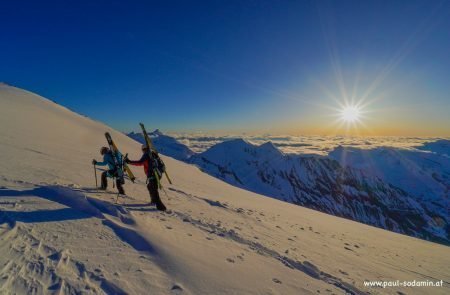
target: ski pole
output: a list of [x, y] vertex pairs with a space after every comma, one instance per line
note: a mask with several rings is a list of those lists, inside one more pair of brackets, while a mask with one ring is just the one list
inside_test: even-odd
[[94, 167], [95, 180], [96, 186], [96, 190], [98, 188], [98, 184], [96, 170], [96, 166], [94, 163], [93, 167]]
[[162, 187], [161, 182], [160, 184], [160, 179], [156, 171], [156, 169], [154, 169], [154, 174], [157, 181], [158, 190], [159, 189], [163, 188]]
[[172, 185], [172, 182], [169, 176], [165, 170], [164, 173], [170, 185], [171, 183]]

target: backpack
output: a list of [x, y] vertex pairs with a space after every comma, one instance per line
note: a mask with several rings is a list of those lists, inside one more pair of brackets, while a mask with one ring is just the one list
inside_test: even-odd
[[123, 163], [124, 164], [123, 160], [123, 156], [118, 152], [115, 153], [111, 150], [107, 153], [111, 156], [112, 162], [110, 160], [110, 165], [111, 163], [113, 167], [114, 165], [114, 173], [113, 177], [117, 177], [119, 179], [124, 183]]
[[160, 179], [166, 170], [165, 165], [161, 158], [159, 156], [157, 152], [153, 151], [152, 152], [152, 158], [155, 170]]

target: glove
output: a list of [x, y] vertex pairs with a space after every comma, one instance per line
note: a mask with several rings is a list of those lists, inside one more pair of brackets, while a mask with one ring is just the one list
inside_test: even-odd
[[94, 158], [92, 161], [93, 166], [94, 165], [98, 164], [97, 163], [97, 162]]

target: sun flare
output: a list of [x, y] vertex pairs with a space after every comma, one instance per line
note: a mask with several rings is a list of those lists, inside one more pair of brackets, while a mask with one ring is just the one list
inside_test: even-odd
[[346, 106], [341, 109], [340, 112], [340, 118], [345, 122], [350, 123], [354, 123], [360, 120], [361, 115], [361, 111], [359, 107], [354, 105], [349, 105], [351, 106]]

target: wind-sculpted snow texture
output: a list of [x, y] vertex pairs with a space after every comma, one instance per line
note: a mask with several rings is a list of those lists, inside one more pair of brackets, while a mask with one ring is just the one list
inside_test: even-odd
[[[115, 205], [116, 193], [111, 186], [106, 192], [95, 189], [92, 158], [99, 157], [98, 147], [105, 145], [104, 132], [110, 132], [122, 150], [133, 158], [140, 157], [140, 144], [105, 125], [74, 113], [37, 95], [12, 87], [0, 85], [0, 208], [0, 294], [370, 294], [448, 294], [450, 286], [450, 253], [449, 247], [401, 235], [280, 201], [237, 188], [204, 173], [194, 166], [163, 156], [174, 185], [163, 179], [165, 190], [161, 195], [170, 211], [161, 213], [151, 206], [142, 169], [135, 169], [137, 179], [135, 185], [128, 182], [124, 185], [128, 196], [119, 198], [119, 203]], [[443, 287], [427, 288], [369, 288], [364, 286], [364, 280], [443, 280]], [[264, 153], [280, 153], [266, 144]], [[240, 173], [237, 178], [246, 180]]]

